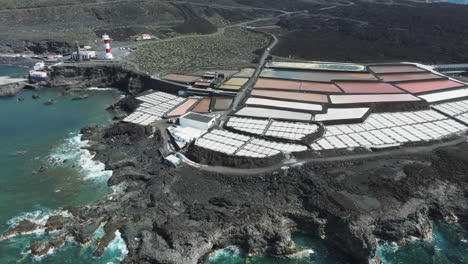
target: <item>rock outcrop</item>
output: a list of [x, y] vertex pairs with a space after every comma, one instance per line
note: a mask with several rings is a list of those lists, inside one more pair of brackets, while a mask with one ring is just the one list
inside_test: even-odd
[[[357, 160], [353, 162], [312, 163], [293, 168], [254, 175], [227, 175], [222, 172], [206, 172], [186, 166], [171, 168], [162, 164], [158, 149], [162, 146], [161, 135], [149, 128], [127, 124], [115, 124], [109, 127], [103, 128], [92, 125], [82, 129], [83, 136], [92, 143], [91, 149], [97, 153], [96, 158], [106, 163], [106, 168], [115, 171], [107, 184], [125, 186], [122, 193], [114, 194], [112, 199], [104, 200], [86, 207], [65, 208], [74, 216], [50, 218], [44, 229], [61, 230], [49, 240], [32, 244], [32, 252], [37, 255], [61, 245], [66, 236], [71, 236], [81, 243], [88, 243], [99, 226], [103, 226], [106, 234], [98, 243], [95, 255], [99, 256], [114, 237], [116, 230], [120, 230], [129, 250], [129, 254], [124, 263], [159, 263], [196, 264], [205, 259], [212, 250], [232, 245], [239, 245], [250, 254], [260, 254], [267, 248], [269, 254], [283, 256], [294, 254], [290, 234], [292, 230], [299, 230], [318, 238], [345, 255], [344, 263], [380, 263], [376, 256], [377, 238], [399, 242], [412, 237], [427, 238], [431, 236], [432, 228], [431, 223], [433, 219], [468, 221], [468, 205], [465, 169], [468, 159], [463, 153], [468, 151], [468, 143], [442, 148], [437, 151], [400, 156], [390, 156], [380, 160]], [[14, 229], [12, 234], [22, 234]]]
[[116, 88], [127, 94], [136, 94], [156, 88], [160, 91], [164, 91], [172, 93], [177, 93], [182, 87], [161, 81], [143, 73], [128, 69], [122, 65], [115, 63], [94, 63], [90, 64], [84, 63], [78, 64], [67, 64], [54, 67], [49, 74], [48, 82], [46, 86], [51, 87], [67, 89], [71, 89], [91, 87], [111, 87]]
[[20, 92], [27, 84], [23, 82], [14, 82], [16, 83], [12, 83], [1, 85], [0, 86], [0, 97], [3, 97], [14, 96]]

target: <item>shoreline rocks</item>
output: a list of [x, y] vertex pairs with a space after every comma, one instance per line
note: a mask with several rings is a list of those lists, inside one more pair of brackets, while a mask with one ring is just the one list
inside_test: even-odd
[[432, 230], [432, 220], [456, 219], [462, 222], [468, 222], [468, 198], [464, 196], [468, 189], [467, 185], [468, 143], [442, 148], [435, 151], [401, 156], [395, 155], [376, 160], [359, 160], [342, 164], [338, 162], [321, 162], [319, 167], [312, 163], [290, 168], [251, 176], [231, 175], [201, 171], [185, 165], [178, 168], [171, 168], [163, 164], [158, 149], [164, 144], [158, 130], [154, 131], [151, 127], [117, 123], [106, 127], [90, 125], [81, 130], [82, 136], [90, 142], [89, 150], [96, 154], [95, 159], [102, 161], [113, 173], [107, 184], [111, 186], [124, 186], [122, 192], [85, 207], [66, 208], [74, 217], [51, 217], [44, 228], [59, 232], [42, 244], [33, 243], [34, 252], [40, 254], [62, 244], [65, 238], [71, 236], [82, 245], [88, 243], [98, 228], [103, 225], [106, 234], [98, 243], [95, 255], [100, 256], [119, 230], [130, 252], [123, 263], [152, 263], [197, 264], [204, 260], [213, 250], [232, 245], [238, 245], [249, 254], [254, 255], [264, 252], [277, 256], [287, 256], [295, 253], [291, 239], [291, 230], [301, 231], [321, 239], [328, 245], [338, 252], [343, 252], [349, 263], [380, 263], [376, 253], [378, 239], [399, 242], [415, 237], [424, 239], [430, 237]]

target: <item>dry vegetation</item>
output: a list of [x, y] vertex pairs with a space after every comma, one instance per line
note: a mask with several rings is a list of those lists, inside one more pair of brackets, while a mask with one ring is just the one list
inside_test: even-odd
[[215, 66], [247, 65], [251, 64], [257, 57], [255, 51], [266, 48], [272, 40], [266, 35], [239, 28], [226, 29], [223, 34], [208, 36], [197, 36], [170, 41], [149, 44], [141, 47], [129, 57], [129, 60], [135, 63], [143, 70], [153, 73], [168, 72], [166, 71], [178, 72], [199, 67]]

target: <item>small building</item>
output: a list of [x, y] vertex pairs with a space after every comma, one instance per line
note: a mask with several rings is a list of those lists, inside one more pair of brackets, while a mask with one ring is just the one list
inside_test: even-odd
[[206, 132], [206, 130], [201, 130], [197, 128], [195, 128], [191, 126], [184, 126], [186, 127], [180, 126], [172, 126], [168, 128], [169, 133], [172, 135], [175, 140], [180, 142], [187, 143], [188, 143], [198, 138]]
[[192, 112], [189, 112], [179, 118], [179, 122], [182, 127], [190, 127], [206, 131], [207, 130], [214, 125], [215, 119], [215, 117], [208, 115], [201, 114]]
[[89, 61], [94, 58], [96, 57], [96, 52], [91, 50], [84, 50], [83, 48], [83, 50], [79, 52], [79, 56], [77, 52], [73, 52], [71, 56], [71, 60], [72, 59], [76, 61]]
[[43, 71], [45, 68], [45, 64], [42, 60], [41, 62], [37, 62], [34, 66], [34, 68], [33, 66], [34, 71]]
[[139, 34], [141, 35], [137, 35], [135, 39], [136, 41], [149, 40], [155, 39], [155, 37], [149, 34]]
[[170, 165], [174, 167], [178, 167], [182, 162], [180, 158], [175, 155], [171, 154], [171, 155], [165, 157], [164, 160]]

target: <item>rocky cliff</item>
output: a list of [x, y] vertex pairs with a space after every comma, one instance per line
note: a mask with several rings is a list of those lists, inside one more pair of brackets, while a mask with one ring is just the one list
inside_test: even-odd
[[[243, 175], [206, 172], [186, 166], [174, 169], [163, 164], [158, 150], [162, 145], [162, 139], [158, 131], [130, 124], [116, 124], [106, 128], [88, 127], [81, 131], [91, 143], [90, 150], [97, 152], [97, 158], [106, 163], [106, 168], [115, 171], [108, 185], [124, 184], [124, 191], [110, 200], [104, 200], [88, 207], [66, 208], [74, 217], [52, 223], [60, 231], [47, 240], [31, 244], [33, 254], [39, 255], [56, 246], [71, 236], [81, 243], [88, 241], [100, 223], [105, 223], [106, 239], [100, 239], [96, 255], [100, 255], [117, 229], [121, 231], [130, 252], [124, 263], [154, 263], [193, 264], [200, 263], [212, 250], [234, 244], [240, 246], [250, 254], [259, 254], [266, 249], [269, 254], [281, 256], [294, 252], [290, 234], [291, 230], [299, 230], [318, 238], [346, 255], [341, 263], [380, 263], [376, 256], [377, 238], [393, 241], [401, 241], [410, 237], [429, 238], [432, 230], [432, 219], [468, 222], [467, 171], [468, 143], [463, 143], [412, 155], [394, 155], [379, 159], [304, 164], [304, 166], [251, 175]], [[5, 234], [11, 236], [31, 229], [42, 228], [27, 223], [23, 223]]]
[[98, 63], [88, 64], [85, 63], [81, 64], [67, 64], [54, 67], [49, 74], [47, 86], [59, 88], [75, 88], [98, 87], [109, 87], [116, 88], [127, 94], [136, 94], [151, 89], [173, 93], [177, 93], [181, 87], [154, 79], [143, 73], [134, 71], [126, 68], [119, 64], [105, 63]]

